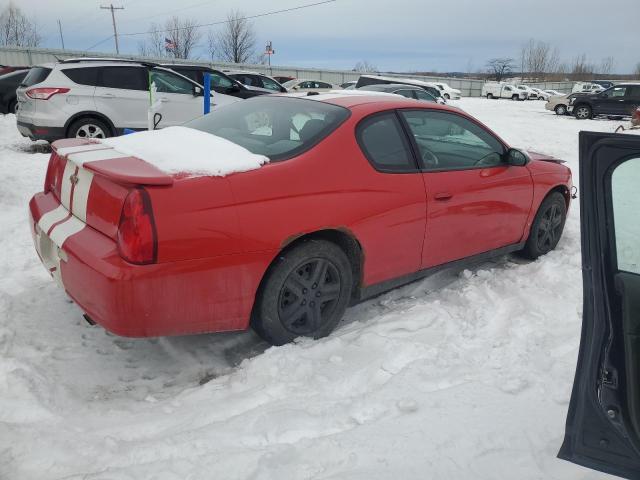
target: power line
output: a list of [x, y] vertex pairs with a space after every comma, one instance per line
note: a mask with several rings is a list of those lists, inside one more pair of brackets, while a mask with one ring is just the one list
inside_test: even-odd
[[102, 40], [101, 40], [95, 44], [90, 47], [86, 49], [87, 51], [91, 50], [101, 44], [109, 40], [113, 37], [113, 35], [109, 35], [109, 36]]
[[219, 21], [215, 22], [197, 25], [167, 29], [152, 30], [143, 32], [121, 33], [120, 36], [126, 36], [145, 35], [155, 33], [160, 33], [173, 32], [178, 30], [182, 30], [190, 28], [198, 28], [223, 24], [230, 23], [239, 20], [245, 20], [258, 18], [288, 12], [336, 2], [338, 0], [326, 0], [318, 2], [280, 10], [271, 11], [259, 14], [246, 16], [239, 19]]
[[122, 23], [130, 23], [136, 21], [142, 20], [146, 20], [178, 12], [182, 12], [184, 10], [198, 7], [212, 3], [211, 0], [207, 0], [207, 1], [196, 4], [189, 5], [181, 8], [160, 13], [152, 15], [147, 15], [143, 17], [139, 17], [132, 19], [127, 19], [120, 22]]
[[112, 3], [108, 6], [100, 6], [100, 9], [106, 9], [111, 11], [112, 20], [114, 33], [116, 52], [119, 55], [118, 35], [116, 27], [115, 15], [114, 10], [124, 10], [124, 7], [120, 6], [121, 7], [114, 7]]

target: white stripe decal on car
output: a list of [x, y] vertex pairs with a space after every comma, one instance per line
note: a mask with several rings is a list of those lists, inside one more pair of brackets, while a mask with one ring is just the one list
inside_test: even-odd
[[70, 160], [78, 166], [82, 166], [88, 162], [111, 159], [124, 158], [130, 156], [121, 153], [113, 149], [105, 149], [101, 150], [97, 150], [72, 154], [68, 155], [68, 160]]
[[63, 205], [59, 205], [58, 207], [53, 210], [42, 215], [42, 216], [38, 222], [38, 224], [43, 231], [46, 232], [56, 223], [59, 222], [67, 217], [69, 213], [67, 209]]
[[67, 160], [63, 174], [62, 180], [61, 191], [61, 197], [60, 199], [63, 206], [68, 210], [71, 202], [71, 192], [73, 184], [70, 177], [74, 174], [77, 166]]
[[51, 240], [59, 247], [62, 248], [65, 241], [71, 236], [81, 231], [86, 225], [85, 223], [73, 216], [72, 215], [69, 219], [61, 223], [54, 228], [50, 236]]
[[99, 150], [112, 148], [106, 145], [99, 143], [89, 144], [70, 147], [66, 147], [57, 149], [57, 154], [61, 157], [66, 156], [70, 154], [88, 151]]
[[87, 206], [89, 194], [93, 178], [93, 173], [83, 168], [80, 168], [77, 174], [77, 179], [74, 190], [73, 199], [72, 213], [84, 222], [86, 222]]

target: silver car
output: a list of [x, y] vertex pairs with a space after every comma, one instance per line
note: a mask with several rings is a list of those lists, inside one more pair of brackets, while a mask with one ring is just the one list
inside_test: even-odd
[[[154, 129], [180, 124], [204, 114], [203, 87], [190, 79], [158, 65], [130, 61], [95, 59], [71, 59], [53, 64], [44, 64], [32, 68], [17, 90], [18, 109], [17, 116], [17, 126], [21, 134], [32, 139], [52, 141], [62, 138], [103, 138], [122, 134], [124, 129], [141, 130], [148, 128], [148, 116], [151, 100], [154, 104]], [[211, 98], [211, 108], [240, 100], [231, 96], [215, 93]], [[154, 93], [150, 96], [150, 83]]]

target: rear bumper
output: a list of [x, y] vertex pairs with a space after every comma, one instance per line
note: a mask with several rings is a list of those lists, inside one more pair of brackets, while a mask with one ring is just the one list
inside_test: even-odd
[[58, 139], [65, 138], [65, 131], [64, 127], [58, 127], [40, 126], [24, 121], [17, 121], [17, 127], [22, 136], [27, 137], [33, 140], [45, 140], [51, 142]]
[[60, 246], [55, 243], [56, 233], [43, 232], [37, 223], [43, 214], [56, 206], [58, 202], [50, 194], [38, 193], [31, 200], [29, 206], [31, 230], [37, 252], [46, 269], [67, 293], [92, 320], [114, 334], [129, 337], [165, 336], [246, 329], [259, 281], [273, 254], [264, 252], [249, 254], [228, 255], [202, 259], [146, 265], [134, 265], [123, 260], [119, 255], [114, 241], [86, 224], [81, 230], [65, 239]]

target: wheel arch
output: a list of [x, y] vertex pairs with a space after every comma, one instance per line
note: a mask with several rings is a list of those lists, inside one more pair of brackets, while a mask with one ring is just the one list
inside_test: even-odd
[[295, 247], [305, 242], [316, 239], [328, 241], [335, 244], [345, 252], [351, 266], [353, 277], [352, 299], [357, 299], [362, 285], [364, 262], [364, 251], [359, 241], [353, 232], [345, 228], [328, 228], [311, 232], [295, 235], [288, 238], [281, 244], [281, 248], [273, 258], [264, 272], [256, 290], [252, 310], [252, 317], [265, 282], [276, 263], [279, 257]]
[[112, 121], [105, 115], [101, 113], [94, 111], [82, 111], [76, 113], [69, 118], [65, 123], [64, 127], [65, 137], [68, 138], [69, 130], [72, 124], [78, 120], [84, 118], [94, 118], [105, 122], [110, 129], [112, 136], [115, 136], [117, 132], [116, 128]]

